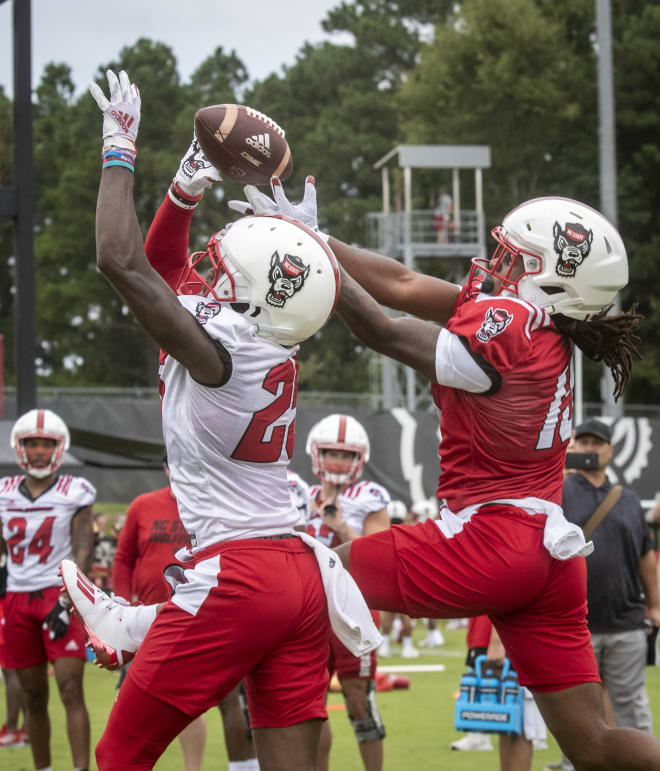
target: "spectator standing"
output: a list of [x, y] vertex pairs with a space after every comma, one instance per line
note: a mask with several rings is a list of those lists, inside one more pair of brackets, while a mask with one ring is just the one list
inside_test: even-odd
[[[645, 672], [647, 652], [645, 625], [645, 605], [650, 619], [656, 625], [660, 624], [660, 604], [658, 594], [656, 557], [639, 498], [633, 490], [623, 487], [618, 498], [593, 532], [594, 551], [587, 558], [588, 625], [602, 680], [610, 695], [615, 719], [618, 726], [633, 727], [652, 733], [652, 722], [648, 699], [640, 699], [638, 694], [645, 689]], [[591, 470], [579, 470], [565, 478], [563, 489], [563, 509], [569, 521], [584, 527], [595, 510], [612, 490], [613, 486], [606, 476], [606, 469], [613, 456], [610, 427], [600, 420], [589, 419], [575, 429], [575, 452], [597, 452], [598, 468]]]
[[437, 233], [437, 241], [440, 243], [448, 241], [448, 233], [450, 225], [450, 221], [453, 211], [453, 201], [451, 196], [445, 188], [441, 188], [434, 203], [433, 210], [433, 226]]

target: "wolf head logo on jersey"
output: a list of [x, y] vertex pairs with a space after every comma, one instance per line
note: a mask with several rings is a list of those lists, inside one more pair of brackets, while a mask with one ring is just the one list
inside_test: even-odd
[[482, 343], [486, 343], [495, 336], [501, 333], [511, 321], [513, 316], [503, 309], [498, 309], [488, 308], [485, 319], [476, 334], [476, 338]]
[[196, 307], [195, 319], [199, 324], [203, 325], [205, 324], [219, 313], [221, 309], [220, 303], [216, 302], [206, 303], [200, 301]]
[[281, 309], [288, 300], [301, 289], [309, 273], [309, 266], [304, 264], [300, 258], [294, 255], [285, 254], [282, 258], [276, 250], [271, 259], [271, 265], [268, 277], [270, 284], [270, 288], [266, 296], [266, 300], [268, 304]]
[[556, 220], [553, 227], [554, 249], [559, 256], [556, 267], [557, 274], [562, 277], [571, 277], [575, 276], [577, 268], [588, 255], [591, 249], [593, 238], [593, 230], [587, 230], [581, 223], [566, 223], [563, 231], [560, 226]]

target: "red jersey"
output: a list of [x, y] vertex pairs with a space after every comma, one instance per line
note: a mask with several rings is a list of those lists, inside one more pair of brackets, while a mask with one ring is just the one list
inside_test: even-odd
[[433, 398], [441, 413], [440, 476], [437, 494], [455, 513], [471, 505], [501, 499], [537, 498], [561, 505], [565, 447], [570, 436], [572, 411], [571, 373], [572, 342], [558, 331], [548, 314], [537, 306], [515, 297], [482, 295], [470, 299], [464, 287], [447, 329], [458, 337], [491, 379], [493, 387], [485, 393], [472, 393], [434, 383], [432, 387]]
[[163, 576], [163, 568], [176, 561], [173, 554], [181, 548], [190, 546], [190, 540], [180, 520], [176, 501], [169, 486], [137, 497], [129, 506], [125, 524], [120, 533], [116, 550], [113, 573], [113, 588], [116, 594], [130, 600], [134, 598], [145, 604], [161, 602], [169, 599], [169, 592]]

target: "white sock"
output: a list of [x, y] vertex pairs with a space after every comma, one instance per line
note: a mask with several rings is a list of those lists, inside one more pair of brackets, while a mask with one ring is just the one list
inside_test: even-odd
[[39, 769], [36, 769], [36, 771], [52, 771], [52, 766], [47, 766], [49, 767], [43, 767]]
[[402, 639], [402, 646], [408, 648], [408, 647], [412, 648], [413, 646], [412, 637], [408, 636], [404, 636]]
[[126, 609], [127, 617], [127, 631], [138, 645], [143, 641], [151, 625], [156, 619], [158, 604], [150, 605], [133, 606]]
[[228, 771], [259, 771], [259, 767], [258, 760], [255, 758], [242, 761], [230, 761], [228, 765]]

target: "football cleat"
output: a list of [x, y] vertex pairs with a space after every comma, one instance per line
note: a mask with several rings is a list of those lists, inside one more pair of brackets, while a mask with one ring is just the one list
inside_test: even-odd
[[471, 732], [462, 738], [451, 743], [451, 749], [458, 751], [492, 751], [493, 747], [490, 738], [487, 734], [476, 732]]
[[381, 657], [390, 657], [391, 655], [390, 642], [389, 637], [384, 636], [383, 640], [377, 650], [377, 655]]
[[420, 642], [421, 646], [429, 648], [440, 647], [445, 644], [444, 637], [438, 628], [429, 631], [426, 638]]
[[418, 658], [420, 654], [419, 650], [413, 646], [412, 638], [408, 637], [403, 637], [403, 645], [401, 655], [404, 658]]
[[140, 643], [129, 633], [128, 622], [132, 611], [137, 611], [127, 601], [119, 597], [111, 598], [91, 582], [72, 560], [63, 560], [60, 564], [60, 575], [66, 591], [78, 616], [81, 620], [88, 638], [87, 646], [95, 652], [97, 666], [111, 670], [117, 669], [127, 663], [135, 656]]
[[10, 731], [5, 723], [0, 730], [0, 747], [13, 748], [19, 748], [27, 746], [29, 742], [27, 735], [24, 729], [19, 729], [16, 731]]

